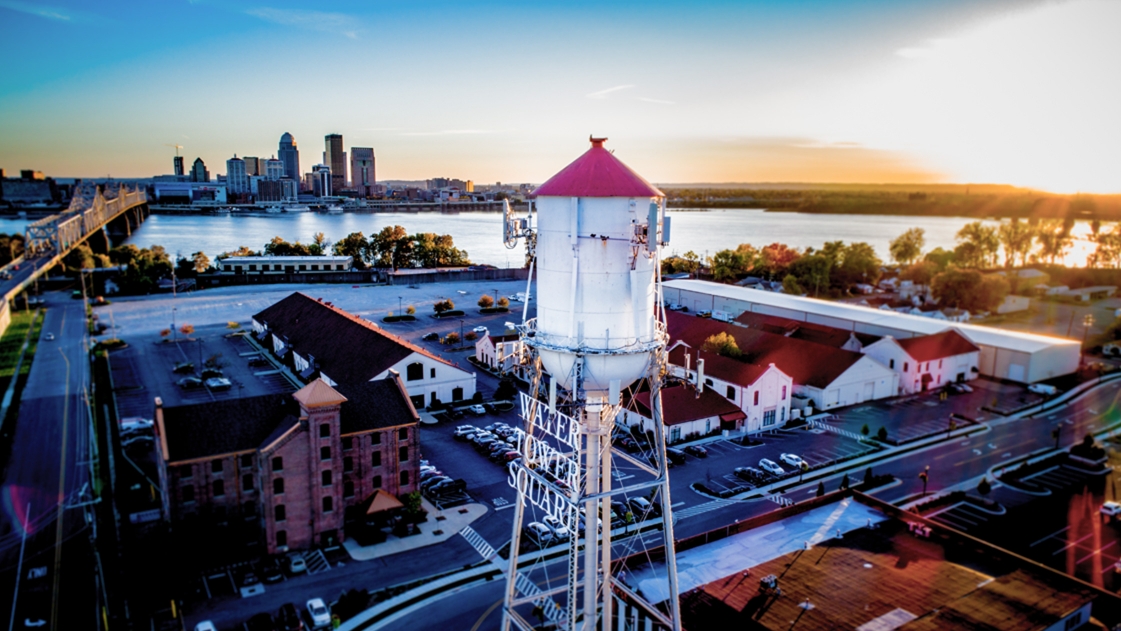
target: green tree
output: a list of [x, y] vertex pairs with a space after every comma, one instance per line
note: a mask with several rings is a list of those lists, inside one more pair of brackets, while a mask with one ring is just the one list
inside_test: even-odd
[[825, 492], [824, 482], [819, 482], [819, 484], [817, 488], [815, 496], [820, 497], [824, 496]]
[[904, 280], [909, 280], [916, 285], [921, 286], [928, 286], [939, 271], [936, 263], [929, 261], [920, 261], [909, 266], [900, 272], [900, 278]]
[[1027, 222], [1022, 222], [1017, 218], [1013, 218], [1007, 221], [1002, 221], [998, 228], [998, 237], [1005, 254], [1005, 267], [1011, 267], [1015, 264], [1018, 257], [1022, 266], [1026, 264], [1027, 256], [1031, 249], [1036, 236], [1032, 227]]
[[1044, 219], [1039, 221], [1035, 228], [1036, 241], [1038, 241], [1040, 258], [1047, 260], [1050, 264], [1055, 264], [1057, 259], [1062, 259], [1073, 243], [1073, 238], [1070, 232], [1074, 224], [1062, 219]]
[[1008, 281], [1001, 276], [993, 275], [983, 276], [975, 270], [950, 269], [934, 277], [931, 286], [932, 293], [940, 305], [967, 310], [971, 312], [991, 311], [1001, 304], [1010, 291]]
[[297, 241], [293, 243], [289, 243], [279, 236], [276, 236], [268, 243], [264, 247], [263, 251], [266, 256], [309, 256], [316, 255], [312, 248]]
[[438, 301], [433, 306], [434, 311], [437, 315], [441, 314], [445, 312], [454, 310], [455, 308], [454, 302], [449, 299]]
[[910, 264], [921, 256], [922, 250], [925, 244], [925, 229], [918, 227], [914, 227], [909, 229], [889, 243], [889, 251], [893, 259], [900, 264], [905, 266]]
[[789, 268], [789, 275], [793, 275], [797, 280], [799, 286], [809, 291], [816, 297], [831, 286], [832, 276], [834, 266], [829, 257], [819, 252], [802, 256], [793, 262]]
[[842, 289], [847, 290], [857, 283], [875, 284], [880, 279], [882, 262], [875, 253], [874, 248], [866, 242], [855, 242], [845, 248], [840, 265], [836, 274], [836, 279]]
[[727, 357], [737, 358], [741, 356], [742, 352], [739, 348], [734, 338], [726, 332], [720, 332], [707, 338], [700, 349], [708, 352], [712, 352]]
[[341, 240], [334, 243], [332, 250], [335, 255], [352, 257], [355, 269], [365, 269], [370, 259], [370, 243], [362, 232], [354, 232], [349, 234]]
[[211, 263], [209, 258], [204, 252], [200, 251], [192, 254], [192, 261], [194, 269], [196, 273], [203, 273], [210, 269]]
[[850, 481], [849, 477], [847, 473], [845, 473], [840, 484], [839, 490], [847, 490], [850, 486]]
[[745, 270], [746, 266], [746, 262], [743, 254], [735, 250], [726, 250], [719, 251], [713, 256], [712, 263], [712, 271], [714, 279], [719, 282], [731, 281], [737, 279]]
[[939, 246], [925, 255], [924, 261], [932, 263], [937, 267], [938, 271], [943, 271], [955, 262], [955, 252], [945, 250]]
[[957, 232], [956, 239], [958, 243], [954, 250], [956, 259], [965, 267], [992, 267], [996, 265], [996, 258], [1000, 243], [996, 228], [984, 225], [980, 220], [965, 225]]
[[782, 281], [784, 294], [799, 296], [805, 293], [798, 281], [797, 277], [792, 274], [788, 274]]
[[877, 439], [882, 442], [887, 441], [888, 433], [886, 427], [880, 427], [877, 433]]
[[983, 477], [979, 483], [977, 489], [978, 493], [983, 496], [987, 496], [991, 492], [992, 488], [991, 485], [987, 479], [987, 477]]

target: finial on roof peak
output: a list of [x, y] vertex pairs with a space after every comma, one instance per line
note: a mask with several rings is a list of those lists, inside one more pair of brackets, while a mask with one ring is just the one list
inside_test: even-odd
[[593, 147], [597, 147], [602, 148], [604, 143], [609, 139], [606, 137], [595, 137], [590, 134], [589, 139]]

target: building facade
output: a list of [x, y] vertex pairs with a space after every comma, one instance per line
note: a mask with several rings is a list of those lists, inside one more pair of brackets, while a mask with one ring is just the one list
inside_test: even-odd
[[292, 135], [286, 132], [281, 137], [278, 150], [277, 157], [284, 165], [284, 177], [299, 181], [301, 174], [299, 160], [299, 155], [297, 143]]
[[376, 184], [374, 148], [352, 147], [350, 151], [351, 175], [351, 184], [361, 198], [370, 197]]
[[249, 192], [249, 187], [245, 163], [242, 159], [238, 158], [236, 155], [231, 159], [227, 160], [226, 164], [227, 168], [226, 179], [228, 193], [236, 195], [245, 194]]
[[333, 194], [333, 178], [330, 167], [324, 164], [314, 165], [311, 177], [313, 194], [317, 197], [327, 197]]
[[190, 174], [190, 181], [204, 183], [210, 182], [210, 174], [200, 156], [194, 162]]
[[338, 191], [347, 187], [347, 155], [343, 148], [343, 138], [341, 134], [327, 134], [325, 138], [325, 149], [323, 162], [330, 167], [331, 179], [331, 190]]
[[248, 273], [269, 274], [292, 273], [314, 273], [348, 271], [353, 268], [353, 259], [349, 256], [248, 256], [244, 257], [229, 257], [216, 259], [215, 265], [218, 271], [224, 273]]
[[270, 181], [277, 181], [285, 177], [285, 170], [283, 162], [275, 158], [271, 158], [262, 162], [264, 166], [260, 174]]
[[521, 370], [522, 346], [519, 335], [515, 333], [504, 335], [483, 335], [476, 340], [475, 347], [475, 358], [479, 363], [503, 374], [513, 372], [522, 378]]

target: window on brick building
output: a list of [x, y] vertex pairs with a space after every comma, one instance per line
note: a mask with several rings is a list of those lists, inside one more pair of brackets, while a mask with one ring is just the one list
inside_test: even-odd
[[331, 450], [330, 446], [324, 446], [320, 448], [320, 456], [321, 460], [329, 460], [331, 457]]
[[408, 365], [406, 369], [406, 378], [408, 381], [423, 380], [423, 363], [415, 362]]
[[399, 448], [399, 462], [408, 462], [408, 447], [404, 446]]
[[407, 486], [409, 483], [409, 471], [402, 471], [400, 474], [400, 486]]
[[353, 447], [353, 437], [344, 437], [341, 442], [343, 450], [351, 450]]
[[184, 465], [179, 467], [178, 468], [178, 474], [180, 479], [185, 480], [191, 479], [193, 476], [193, 466], [189, 465]]
[[330, 424], [324, 423], [319, 425], [319, 434], [321, 438], [330, 437], [331, 434], [330, 429]]
[[223, 472], [223, 460], [213, 460], [211, 466], [213, 473], [220, 474]]
[[354, 489], [354, 485], [352, 481], [348, 480], [344, 481], [343, 492], [343, 496], [347, 498], [351, 498], [355, 495]]
[[380, 432], [376, 432], [371, 434], [371, 445], [380, 445], [382, 440]]
[[279, 504], [274, 507], [274, 518], [276, 522], [281, 522], [286, 520], [286, 506], [283, 504]]
[[280, 530], [275, 533], [276, 546], [281, 547], [287, 547], [287, 534], [285, 530]]
[[277, 456], [272, 459], [272, 471], [283, 471], [283, 462], [282, 457]]
[[242, 476], [242, 487], [243, 491], [253, 491], [255, 487], [254, 476], [250, 474]]
[[193, 502], [195, 501], [194, 492], [195, 490], [193, 486], [187, 486], [182, 488], [182, 497], [184, 503]]
[[253, 466], [253, 454], [245, 454], [240, 457], [240, 466], [243, 468], [249, 468]]
[[284, 494], [284, 478], [273, 478], [273, 494]]
[[372, 453], [372, 459], [371, 464], [373, 467], [377, 467], [381, 466], [381, 451], [377, 451]]
[[398, 433], [399, 439], [400, 440], [407, 440], [408, 438], [408, 428], [401, 428]]
[[382, 475], [374, 475], [372, 481], [372, 485], [373, 489], [380, 489], [382, 486]]
[[321, 476], [322, 486], [330, 486], [332, 483], [332, 470], [325, 470], [321, 472]]
[[322, 505], [323, 513], [329, 513], [333, 511], [333, 497], [327, 496], [322, 499]]
[[353, 471], [353, 458], [349, 456], [345, 456], [343, 460], [343, 472], [349, 472]]
[[217, 480], [212, 483], [213, 491], [213, 496], [218, 497], [224, 496], [224, 482], [221, 480]]

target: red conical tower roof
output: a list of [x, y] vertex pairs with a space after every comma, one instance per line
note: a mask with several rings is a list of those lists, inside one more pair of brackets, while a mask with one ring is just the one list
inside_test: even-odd
[[608, 138], [590, 138], [592, 145], [590, 149], [535, 190], [533, 196], [582, 197], [665, 197], [663, 193], [628, 167], [602, 146]]

